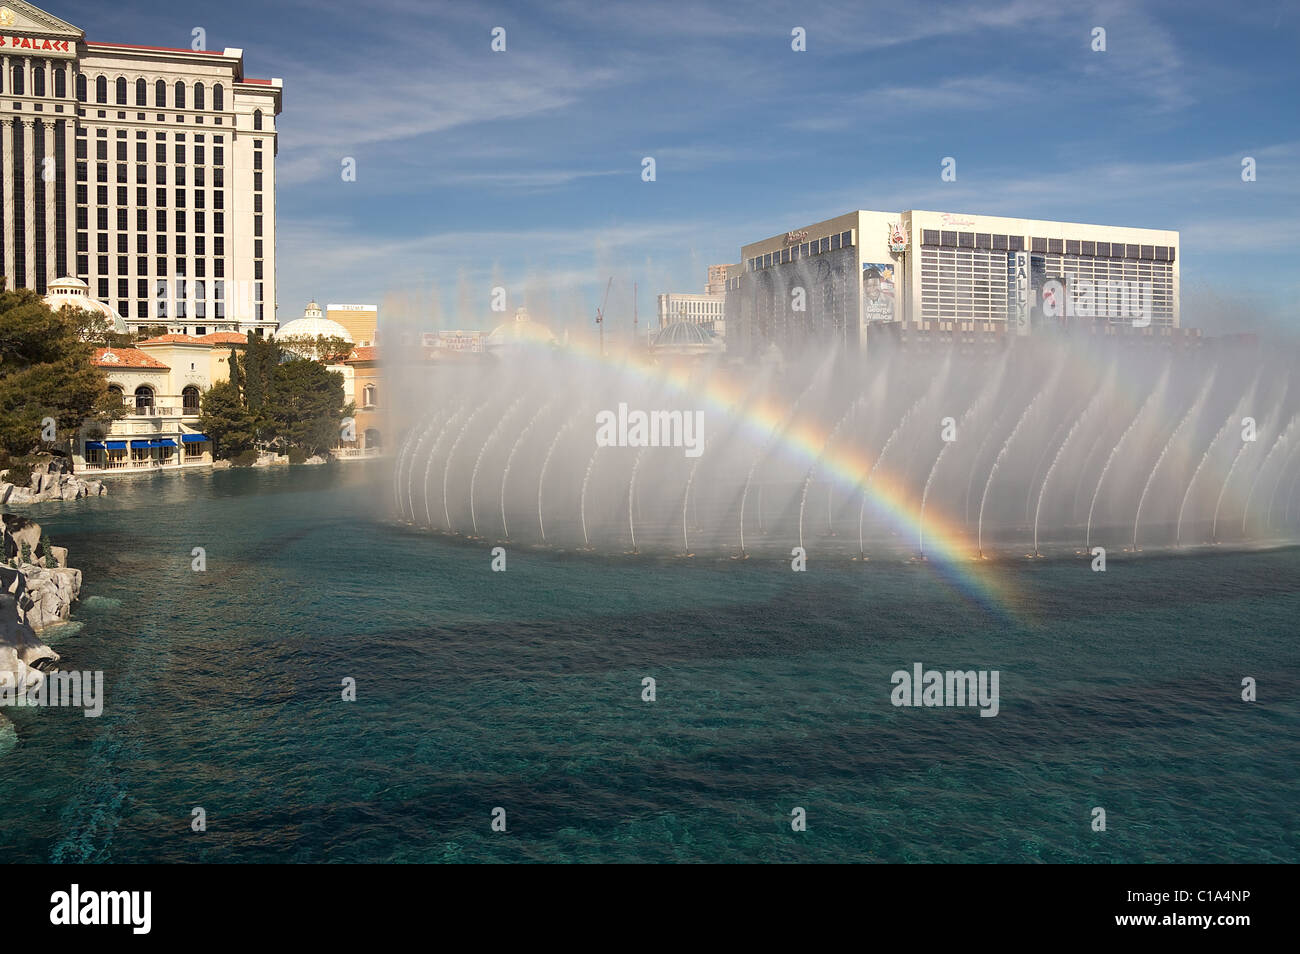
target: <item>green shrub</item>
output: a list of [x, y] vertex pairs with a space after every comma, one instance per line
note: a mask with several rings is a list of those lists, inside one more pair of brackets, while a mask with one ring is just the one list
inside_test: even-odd
[[233, 465], [240, 467], [248, 467], [253, 465], [258, 458], [258, 452], [253, 449], [248, 449], [243, 451], [231, 458]]
[[15, 458], [10, 461], [7, 475], [5, 479], [10, 483], [18, 487], [25, 487], [29, 485], [33, 474], [33, 467], [31, 461], [23, 458]]

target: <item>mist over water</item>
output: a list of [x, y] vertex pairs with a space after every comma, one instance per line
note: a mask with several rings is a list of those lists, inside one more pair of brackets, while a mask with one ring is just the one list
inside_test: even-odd
[[534, 347], [404, 380], [402, 402], [412, 419], [393, 462], [392, 511], [404, 522], [439, 532], [495, 541], [597, 551], [740, 556], [805, 548], [809, 556], [967, 559], [1075, 555], [1097, 547], [1135, 551], [1226, 545], [1248, 547], [1276, 545], [1300, 538], [1300, 401], [1294, 348], [1262, 347], [1250, 339], [1211, 339], [1192, 347], [1162, 346], [1157, 329], [1152, 338], [1052, 335], [1015, 341], [993, 353], [974, 355], [947, 348], [931, 353], [874, 348], [864, 357], [830, 353], [815, 359], [742, 364], [723, 356], [651, 358]]

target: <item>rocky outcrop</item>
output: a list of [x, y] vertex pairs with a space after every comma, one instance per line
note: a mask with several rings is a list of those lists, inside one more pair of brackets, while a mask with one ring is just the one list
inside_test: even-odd
[[83, 479], [70, 472], [64, 459], [57, 457], [33, 467], [30, 481], [24, 486], [16, 486], [0, 475], [0, 503], [16, 505], [59, 500], [72, 501], [86, 497], [99, 496], [107, 493], [107, 486], [101, 481]]
[[34, 685], [39, 685], [44, 679], [42, 668], [48, 668], [60, 659], [59, 654], [38, 639], [33, 629], [23, 619], [16, 599], [10, 593], [0, 593], [0, 685], [21, 692]]
[[37, 632], [69, 618], [72, 603], [78, 598], [82, 583], [82, 571], [67, 567], [67, 549], [50, 545], [47, 550], [40, 525], [20, 515], [3, 513], [0, 517], [0, 593], [13, 599], [18, 619]]

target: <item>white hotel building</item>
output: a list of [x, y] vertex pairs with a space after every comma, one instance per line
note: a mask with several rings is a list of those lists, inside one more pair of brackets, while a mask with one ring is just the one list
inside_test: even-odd
[[908, 333], [986, 333], [1016, 335], [1048, 333], [1073, 320], [1138, 329], [1144, 334], [1167, 335], [1179, 327], [1179, 233], [1172, 231], [918, 210], [897, 212], [855, 211], [743, 246], [741, 262], [728, 270], [726, 300], [729, 349], [753, 355], [774, 345], [784, 352], [834, 344], [863, 348], [874, 331], [890, 326]]
[[71, 276], [87, 282], [90, 297], [111, 305], [132, 329], [164, 324], [170, 332], [197, 335], [228, 331], [270, 333], [276, 328], [275, 195], [276, 118], [281, 108], [282, 80], [245, 77], [241, 49], [210, 51], [89, 42], [82, 30], [20, 0], [0, 0], [0, 132], [3, 154], [2, 272], [9, 287], [28, 287], [44, 295], [54, 280]]

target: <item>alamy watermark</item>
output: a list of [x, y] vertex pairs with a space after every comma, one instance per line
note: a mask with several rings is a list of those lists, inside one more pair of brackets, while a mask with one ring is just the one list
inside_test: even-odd
[[1134, 327], [1146, 327], [1150, 325], [1154, 310], [1154, 286], [1152, 282], [1120, 279], [1097, 282], [1087, 279], [1078, 279], [1071, 273], [1067, 273], [1065, 283], [1054, 277], [1045, 281], [1041, 291], [1044, 317], [1131, 318]]
[[0, 707], [15, 706], [81, 708], [86, 718], [100, 717], [103, 710], [103, 671], [58, 671], [38, 674], [44, 678], [29, 678], [20, 685], [14, 672], [0, 672]]
[[596, 444], [600, 447], [671, 447], [684, 448], [686, 458], [700, 457], [704, 447], [704, 411], [658, 410], [651, 411], [629, 410], [627, 403], [619, 403], [617, 411], [603, 410], [596, 414]]
[[911, 672], [899, 669], [892, 674], [891, 681], [895, 688], [891, 692], [891, 703], [896, 707], [980, 707], [980, 717], [995, 717], [999, 711], [999, 688], [1000, 670], [981, 670], [955, 671], [924, 670], [922, 663], [916, 662]]

